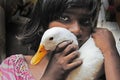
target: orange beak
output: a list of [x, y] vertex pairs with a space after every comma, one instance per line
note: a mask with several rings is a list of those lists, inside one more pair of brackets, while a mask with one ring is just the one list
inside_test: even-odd
[[34, 65], [36, 65], [38, 63], [46, 56], [47, 52], [47, 51], [42, 44], [38, 47], [40, 48], [38, 50], [31, 60], [31, 64]]

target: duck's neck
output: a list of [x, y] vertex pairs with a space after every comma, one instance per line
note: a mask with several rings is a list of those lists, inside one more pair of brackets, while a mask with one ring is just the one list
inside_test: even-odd
[[44, 58], [41, 62], [36, 65], [31, 65], [30, 62], [32, 58], [32, 56], [27, 56], [26, 59], [29, 69], [32, 75], [35, 79], [36, 80], [40, 80], [40, 79], [44, 73], [48, 64], [48, 60], [49, 61], [47, 57]]

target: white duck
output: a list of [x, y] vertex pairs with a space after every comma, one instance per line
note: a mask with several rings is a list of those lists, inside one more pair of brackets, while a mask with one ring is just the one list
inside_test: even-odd
[[[67, 79], [68, 80], [94, 80], [100, 75], [102, 67], [103, 67], [103, 62], [104, 58], [99, 48], [97, 48], [94, 42], [94, 41], [91, 36], [90, 37], [82, 46], [79, 50], [80, 54], [80, 57], [79, 58], [83, 60], [83, 62], [81, 66], [71, 72]], [[40, 62], [44, 57], [47, 53], [47, 50], [52, 51], [54, 51], [57, 45], [62, 42], [68, 40], [72, 40], [74, 44], [77, 44], [78, 45], [77, 39], [75, 35], [68, 30], [64, 28], [58, 27], [53, 27], [55, 28], [51, 28], [46, 31], [45, 32], [43, 35], [39, 48], [37, 52], [34, 56], [31, 61], [31, 64], [35, 65], [36, 64]]]

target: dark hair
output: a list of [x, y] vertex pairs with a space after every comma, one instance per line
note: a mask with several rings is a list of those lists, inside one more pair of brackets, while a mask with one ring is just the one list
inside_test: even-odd
[[76, 7], [85, 8], [89, 10], [93, 17], [93, 21], [95, 18], [94, 16], [98, 13], [95, 12], [98, 10], [98, 7], [97, 7], [100, 2], [100, 0], [38, 0], [38, 2], [37, 2], [32, 15], [31, 18], [31, 19], [25, 26], [22, 33], [18, 38], [23, 42], [21, 43], [28, 44], [30, 43], [31, 45], [31, 49], [34, 49], [36, 51], [37, 49], [42, 36], [45, 30], [48, 29], [48, 26], [50, 22], [55, 20], [67, 9], [71, 7]]

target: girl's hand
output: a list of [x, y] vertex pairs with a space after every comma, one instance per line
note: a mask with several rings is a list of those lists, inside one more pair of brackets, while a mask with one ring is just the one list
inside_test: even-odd
[[72, 41], [66, 41], [58, 45], [55, 51], [54, 51], [52, 56], [47, 67], [45, 74], [43, 76], [43, 80], [65, 80], [69, 73], [74, 69], [81, 65], [82, 61], [80, 60], [75, 60], [78, 56], [79, 58], [78, 46], [73, 44]]
[[107, 54], [107, 51], [110, 51], [116, 48], [116, 45], [115, 40], [113, 36], [112, 32], [109, 31], [109, 30], [102, 28], [98, 28], [94, 30], [96, 31], [92, 34], [92, 38], [93, 37], [96, 44], [96, 46], [98, 46], [101, 50], [103, 52], [103, 56], [106, 52]]

